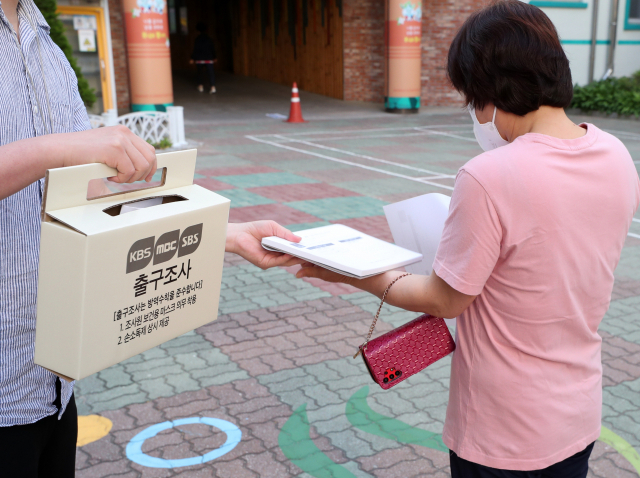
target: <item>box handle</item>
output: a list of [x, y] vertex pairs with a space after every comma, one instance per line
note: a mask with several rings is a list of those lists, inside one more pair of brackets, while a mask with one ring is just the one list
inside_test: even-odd
[[143, 180], [140, 180], [133, 183], [112, 183], [115, 184], [123, 184], [127, 186], [136, 186], [117, 191], [110, 191], [105, 184], [105, 189], [101, 195], [90, 195], [90, 191], [94, 183], [97, 182], [102, 186], [107, 178], [102, 178], [90, 180], [87, 185], [87, 200], [92, 201], [107, 197], [111, 197], [120, 195], [135, 191], [156, 189], [163, 186], [166, 181], [166, 168], [158, 168], [156, 174], [160, 172], [161, 173], [161, 177], [160, 181], [153, 181], [147, 182]]
[[[118, 174], [116, 170], [100, 163], [89, 164], [48, 170], [45, 177], [45, 186], [43, 195], [42, 212], [43, 221], [46, 212], [91, 204], [110, 202], [114, 201], [114, 195], [91, 199], [87, 199], [87, 188], [89, 181], [114, 176]], [[197, 149], [157, 154], [157, 168], [166, 168], [163, 177], [163, 184], [153, 188], [152, 193], [157, 193], [171, 189], [192, 185], [195, 172]], [[149, 189], [139, 189], [137, 190], [117, 193], [117, 200], [133, 199], [150, 195]]]

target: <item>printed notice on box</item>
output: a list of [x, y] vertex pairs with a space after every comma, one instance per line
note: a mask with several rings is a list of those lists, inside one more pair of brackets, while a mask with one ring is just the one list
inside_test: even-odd
[[[114, 330], [117, 334], [117, 345], [123, 345], [152, 334], [162, 328], [169, 327], [171, 323], [177, 319], [182, 311], [188, 312], [189, 308], [196, 304], [198, 297], [198, 293], [202, 292], [204, 281], [198, 280], [194, 281], [190, 274], [192, 268], [190, 259], [177, 264], [156, 269], [149, 274], [142, 273], [135, 277], [132, 289], [132, 302], [113, 312], [113, 321], [116, 325]], [[158, 293], [158, 285], [162, 291], [167, 285], [171, 285], [171, 290], [163, 293]]]

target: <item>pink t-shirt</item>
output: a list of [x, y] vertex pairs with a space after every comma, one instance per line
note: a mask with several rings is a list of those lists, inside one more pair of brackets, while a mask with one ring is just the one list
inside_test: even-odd
[[458, 172], [447, 221], [434, 264], [435, 273], [460, 293], [478, 296], [457, 320], [457, 349], [453, 356], [449, 399], [443, 436], [444, 443], [464, 459], [490, 467], [515, 470], [540, 470], [575, 454], [600, 437], [602, 395], [601, 338], [596, 331], [609, 306], [616, 268], [631, 221], [640, 201], [640, 182], [629, 152], [618, 139], [586, 123], [587, 134], [579, 139], [563, 140], [540, 134], [526, 134], [507, 145], [473, 158]]

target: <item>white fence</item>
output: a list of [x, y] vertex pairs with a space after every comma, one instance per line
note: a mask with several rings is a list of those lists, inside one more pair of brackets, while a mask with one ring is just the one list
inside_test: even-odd
[[159, 143], [163, 138], [168, 138], [173, 147], [177, 147], [186, 145], [183, 114], [183, 107], [179, 106], [167, 107], [167, 112], [141, 112], [131, 113], [121, 116], [117, 116], [117, 110], [113, 109], [109, 110], [101, 115], [89, 115], [92, 128], [122, 124], [146, 141], [153, 143]]

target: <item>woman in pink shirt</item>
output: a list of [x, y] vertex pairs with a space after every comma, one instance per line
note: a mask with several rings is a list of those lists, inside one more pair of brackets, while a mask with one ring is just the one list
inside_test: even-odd
[[[600, 435], [602, 396], [601, 339], [596, 331], [610, 303], [615, 270], [633, 216], [640, 201], [640, 181], [629, 153], [618, 139], [590, 124], [575, 125], [563, 111], [571, 102], [573, 89], [569, 64], [551, 20], [538, 8], [516, 0], [502, 0], [471, 15], [452, 42], [448, 59], [448, 74], [453, 85], [463, 96], [473, 119], [475, 136], [485, 152], [471, 160], [458, 171], [446, 225], [430, 277], [411, 275], [397, 282], [387, 296], [388, 303], [405, 309], [441, 317], [457, 317], [456, 350], [453, 354], [449, 400], [442, 441], [450, 448], [452, 477], [530, 477], [585, 478], [593, 443]], [[297, 276], [348, 283], [380, 297], [388, 284], [402, 273], [390, 272], [362, 280], [351, 279], [306, 263]]]

